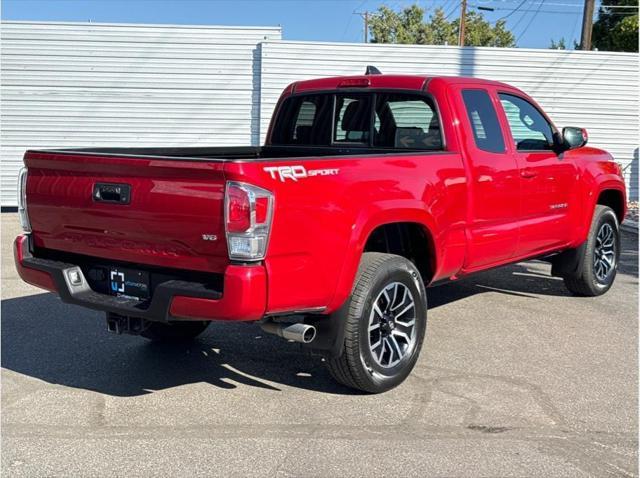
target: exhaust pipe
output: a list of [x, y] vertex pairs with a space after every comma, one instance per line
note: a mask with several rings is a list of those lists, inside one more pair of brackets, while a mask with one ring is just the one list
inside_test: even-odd
[[316, 329], [314, 326], [301, 323], [290, 324], [282, 323], [282, 324], [269, 321], [261, 324], [261, 329], [267, 333], [276, 335], [288, 340], [290, 340], [301, 343], [307, 344], [313, 341], [316, 336]]

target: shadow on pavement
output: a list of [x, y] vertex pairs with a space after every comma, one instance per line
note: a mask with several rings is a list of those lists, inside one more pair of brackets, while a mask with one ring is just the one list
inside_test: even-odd
[[[296, 345], [262, 333], [256, 325], [239, 323], [213, 323], [199, 339], [190, 345], [170, 346], [150, 343], [140, 337], [116, 336], [107, 333], [103, 314], [63, 303], [52, 293], [2, 300], [2, 367], [37, 379], [70, 387], [86, 389], [114, 396], [135, 396], [185, 384], [204, 382], [225, 389], [235, 388], [237, 383], [277, 391], [278, 387], [264, 382], [338, 394], [357, 393], [335, 383], [324, 368], [320, 358], [308, 356]], [[443, 307], [457, 300], [490, 291], [542, 300], [540, 295], [569, 296], [561, 280], [543, 274], [533, 261], [514, 265], [480, 274], [460, 282], [429, 289], [430, 308]], [[637, 236], [625, 235], [619, 273], [638, 277]]]

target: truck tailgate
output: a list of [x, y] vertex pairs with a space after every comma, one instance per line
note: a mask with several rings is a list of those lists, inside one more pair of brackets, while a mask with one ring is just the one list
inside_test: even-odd
[[[228, 263], [223, 219], [224, 183], [223, 161], [216, 161], [107, 155], [29, 151], [25, 156], [25, 163], [29, 171], [27, 183], [27, 205], [36, 247], [51, 249], [115, 260], [189, 270], [222, 272]], [[96, 197], [98, 188], [102, 191], [102, 197]]]

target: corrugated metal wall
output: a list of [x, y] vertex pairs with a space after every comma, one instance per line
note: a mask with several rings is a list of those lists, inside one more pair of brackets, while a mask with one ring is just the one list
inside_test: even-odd
[[638, 198], [638, 54], [544, 50], [295, 42], [282, 42], [280, 28], [195, 27], [156, 25], [113, 25], [105, 24], [6, 22], [1, 23], [1, 92], [0, 197], [3, 206], [15, 206], [16, 175], [26, 148], [97, 146], [242, 145], [262, 142], [280, 90], [293, 81], [315, 77], [362, 73], [367, 64], [374, 64], [386, 73], [480, 76], [515, 84], [536, 98], [559, 126], [572, 125], [588, 127], [591, 144], [608, 149], [626, 168], [633, 198]]
[[464, 48], [454, 47], [293, 42], [266, 42], [262, 44], [261, 140], [266, 133], [269, 119], [281, 90], [290, 82], [316, 77], [355, 74], [363, 74], [367, 64], [375, 65], [384, 73], [475, 76], [507, 82], [520, 88], [535, 98], [558, 126], [580, 126], [588, 128], [591, 145], [605, 148], [626, 168], [625, 172], [630, 185], [630, 197], [638, 199], [638, 141], [639, 135], [638, 106], [638, 54], [623, 53], [518, 49]]
[[1, 169], [0, 195], [3, 206], [15, 206], [16, 175], [26, 148], [108, 146], [231, 145], [257, 143], [259, 132], [260, 55], [259, 42], [268, 39], [281, 39], [280, 27], [204, 27], [59, 23], [3, 22], [1, 26]]

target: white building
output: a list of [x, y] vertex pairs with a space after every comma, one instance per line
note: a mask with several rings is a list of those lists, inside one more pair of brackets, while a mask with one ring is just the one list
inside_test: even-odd
[[256, 145], [263, 139], [279, 93], [289, 82], [315, 77], [362, 73], [369, 63], [388, 73], [476, 76], [503, 81], [516, 85], [537, 99], [558, 126], [580, 126], [588, 128], [591, 145], [607, 148], [624, 167], [632, 198], [638, 198], [638, 54], [627, 53], [400, 45], [386, 45], [281, 41], [280, 27], [239, 27], [99, 24], [81, 23], [2, 22], [1, 27], [1, 95], [0, 196], [3, 206], [15, 206], [16, 176], [27, 148], [114, 146]]

